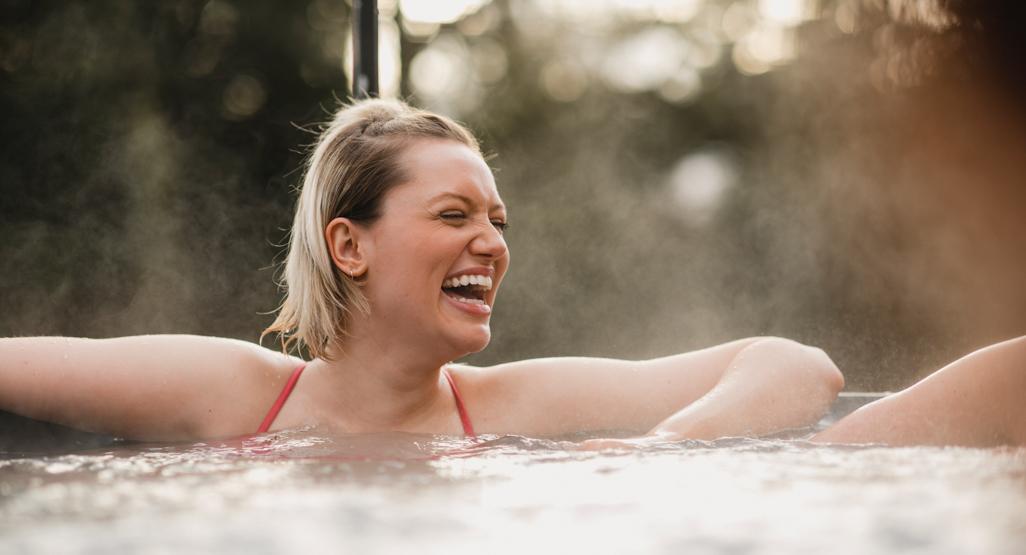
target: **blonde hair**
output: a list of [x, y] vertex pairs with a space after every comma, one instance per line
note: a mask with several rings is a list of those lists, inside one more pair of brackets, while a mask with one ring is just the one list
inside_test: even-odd
[[312, 357], [329, 357], [328, 348], [341, 345], [354, 312], [370, 313], [367, 300], [354, 280], [335, 266], [330, 255], [325, 235], [326, 225], [335, 218], [344, 217], [370, 225], [380, 216], [381, 202], [388, 190], [407, 179], [398, 160], [405, 146], [417, 138], [433, 138], [457, 141], [480, 153], [478, 142], [466, 128], [448, 118], [412, 107], [398, 100], [369, 99], [342, 106], [321, 133], [307, 161], [289, 241], [289, 248], [280, 285], [285, 295], [274, 322], [263, 331], [261, 338], [271, 333], [278, 333], [285, 353], [295, 346], [305, 345]]

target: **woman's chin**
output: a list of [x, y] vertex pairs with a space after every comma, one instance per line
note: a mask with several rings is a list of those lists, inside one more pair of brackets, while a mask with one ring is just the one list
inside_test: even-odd
[[457, 337], [452, 337], [449, 342], [456, 350], [459, 350], [462, 356], [482, 351], [488, 346], [491, 336], [490, 330], [486, 325], [482, 328], [473, 333], [462, 334]]

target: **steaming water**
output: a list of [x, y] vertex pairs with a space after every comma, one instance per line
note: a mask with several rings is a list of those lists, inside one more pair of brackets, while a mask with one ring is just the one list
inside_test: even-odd
[[842, 448], [813, 446], [800, 441], [725, 440], [711, 443], [687, 442], [632, 452], [579, 452], [568, 442], [532, 440], [514, 436], [467, 440], [426, 436], [392, 435], [329, 438], [301, 431], [231, 442], [168, 446], [124, 446], [74, 454], [12, 458], [0, 462], [0, 551], [173, 553], [191, 550], [226, 552], [322, 552], [523, 553], [529, 550], [608, 553], [648, 552], [653, 553], [1022, 553], [1026, 546], [1026, 449]]

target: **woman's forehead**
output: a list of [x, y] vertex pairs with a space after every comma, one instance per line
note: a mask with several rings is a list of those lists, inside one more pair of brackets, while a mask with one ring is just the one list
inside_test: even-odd
[[484, 204], [490, 209], [504, 209], [491, 170], [477, 152], [458, 142], [446, 140], [422, 140], [414, 143], [405, 150], [400, 159], [406, 180], [393, 191], [398, 195], [422, 202], [432, 202], [449, 198], [477, 204]]

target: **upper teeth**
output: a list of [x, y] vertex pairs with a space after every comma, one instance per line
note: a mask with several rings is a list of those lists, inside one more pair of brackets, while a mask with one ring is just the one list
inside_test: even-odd
[[484, 275], [464, 275], [444, 280], [443, 287], [448, 288], [472, 285], [480, 285], [486, 290], [490, 290], [492, 287], [492, 278]]

